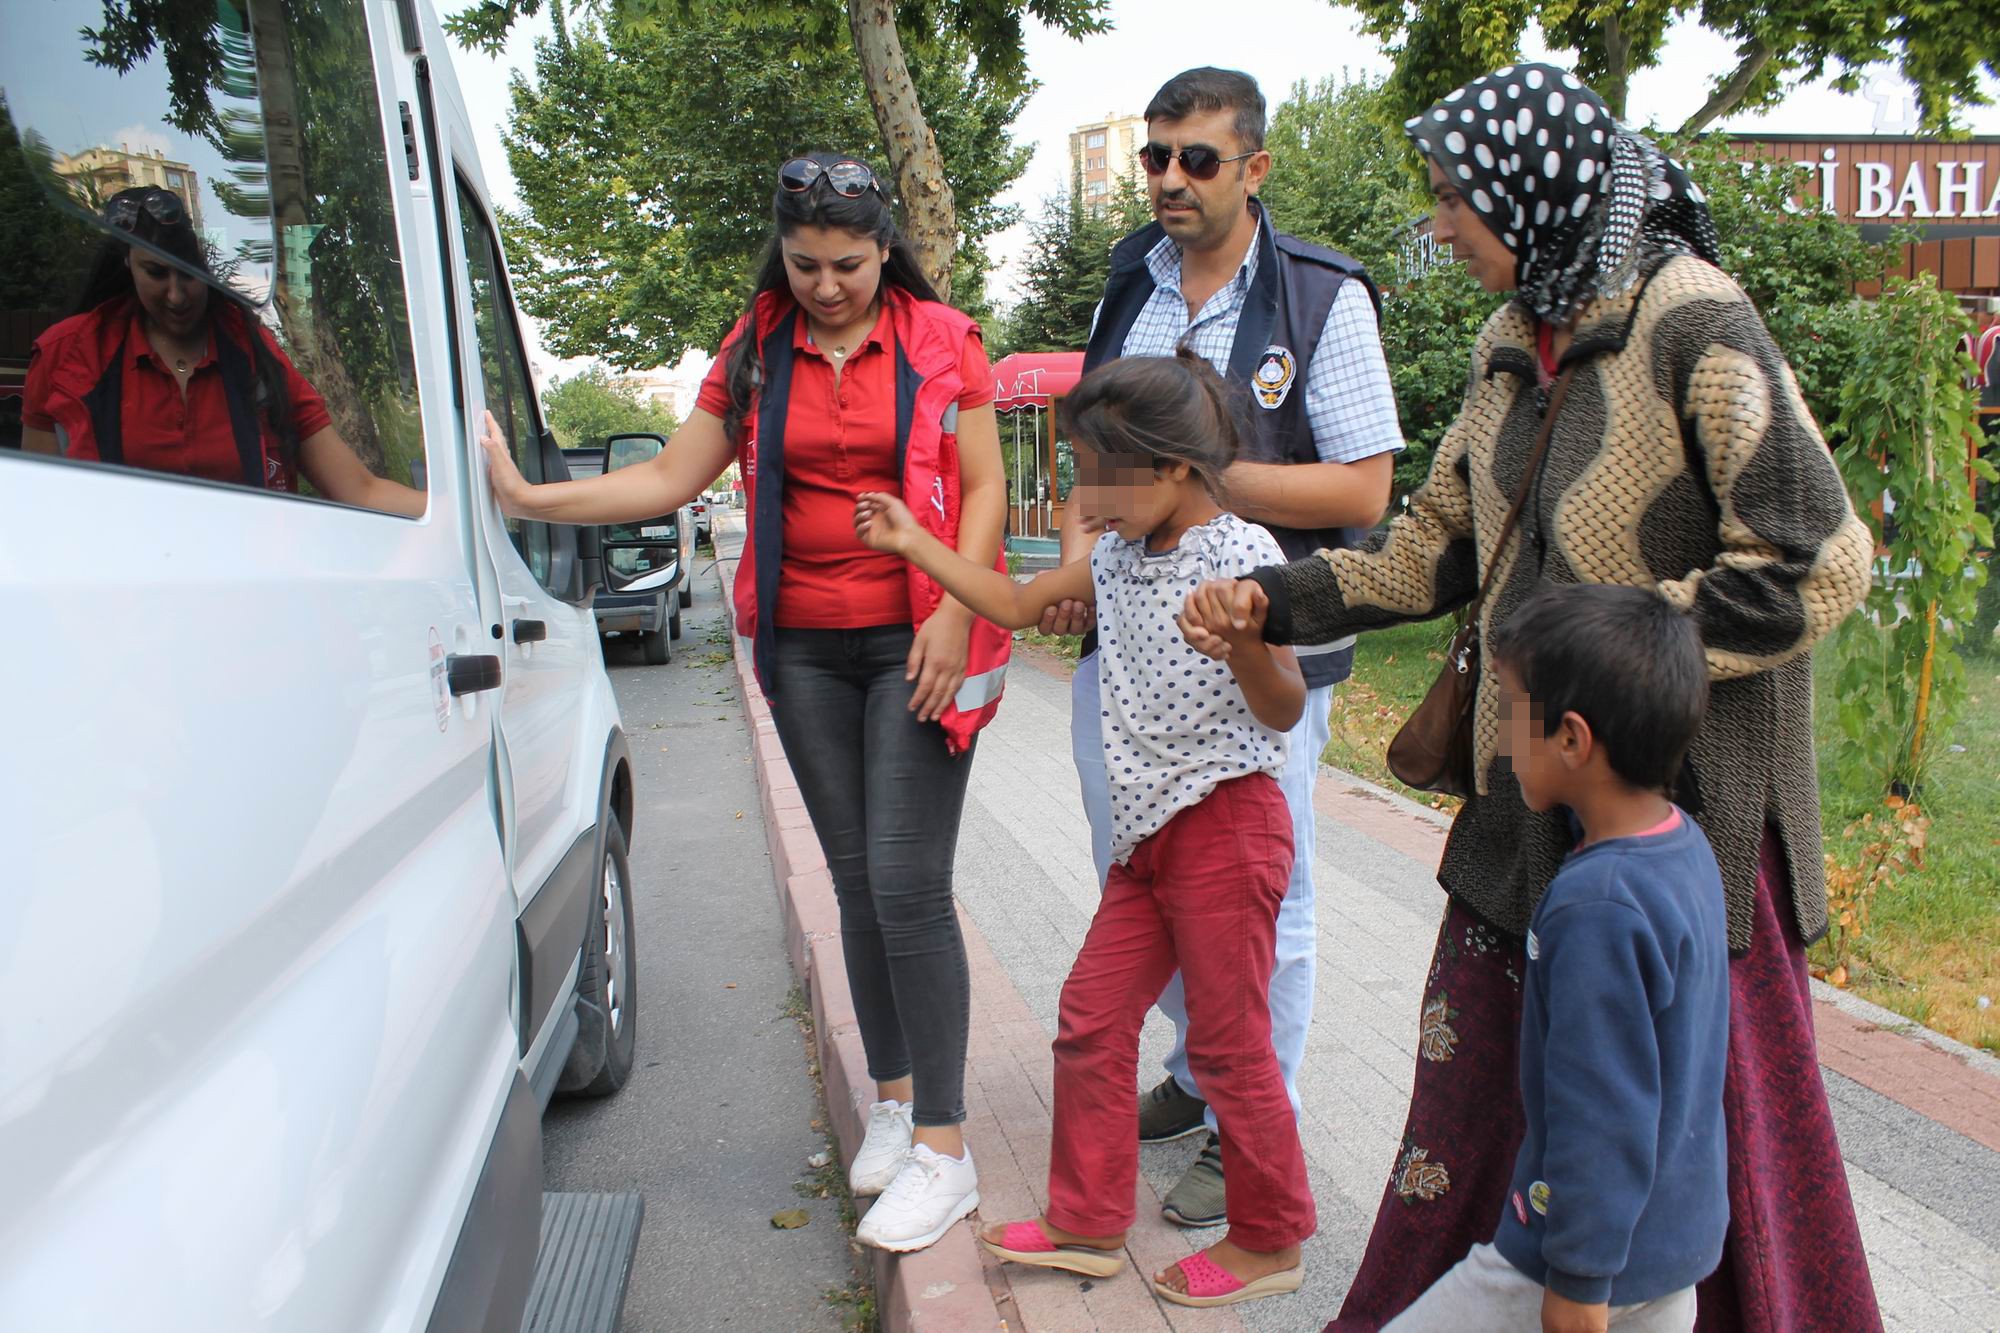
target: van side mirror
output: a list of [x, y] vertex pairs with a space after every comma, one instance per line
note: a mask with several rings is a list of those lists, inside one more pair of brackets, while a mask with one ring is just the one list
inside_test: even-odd
[[[682, 568], [683, 542], [679, 512], [638, 523], [601, 525], [597, 530], [601, 544], [604, 585], [613, 591], [635, 591], [673, 583], [687, 576]], [[625, 433], [608, 436], [605, 446], [605, 473], [652, 461], [665, 449], [665, 437], [651, 433]]]
[[649, 433], [613, 434], [607, 438], [605, 472], [611, 472], [620, 468], [650, 461], [664, 450], [666, 441], [661, 435]]

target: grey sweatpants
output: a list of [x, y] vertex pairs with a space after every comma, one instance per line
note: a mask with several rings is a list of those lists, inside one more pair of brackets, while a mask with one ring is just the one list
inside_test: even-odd
[[[1382, 1329], [1384, 1333], [1539, 1333], [1544, 1289], [1518, 1270], [1490, 1244], [1480, 1244], [1427, 1290], [1412, 1306]], [[1611, 1307], [1607, 1326], [1622, 1333], [1687, 1333], [1695, 1327], [1696, 1289], [1689, 1287], [1644, 1304]]]

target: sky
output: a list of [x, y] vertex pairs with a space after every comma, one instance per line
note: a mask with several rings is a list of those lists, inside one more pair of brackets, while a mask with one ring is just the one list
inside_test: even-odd
[[[1076, 125], [1112, 114], [1139, 113], [1167, 77], [1198, 62], [1243, 70], [1257, 79], [1273, 109], [1298, 79], [1384, 76], [1391, 68], [1378, 43], [1360, 33], [1353, 13], [1320, 0], [1264, 0], [1239, 12], [1255, 14], [1254, 24], [1218, 21], [1231, 8], [1209, 0], [1111, 0], [1112, 31], [1079, 42], [1031, 22], [1026, 44], [1028, 69], [1041, 85], [1013, 127], [1016, 142], [1037, 144], [1034, 161], [1003, 199], [1034, 215], [1044, 198], [1068, 186], [1068, 134]], [[1811, 133], [1837, 137], [1910, 132], [1914, 111], [1907, 87], [1886, 68], [1870, 74], [1863, 94], [1841, 96], [1822, 86], [1798, 88], [1773, 113], [1731, 117], [1715, 127], [1738, 132]], [[1633, 77], [1627, 119], [1638, 125], [1678, 126], [1707, 100], [1711, 79], [1735, 65], [1731, 44], [1691, 22], [1672, 31], [1661, 65]], [[486, 179], [505, 207], [517, 204], [499, 137], [508, 112], [507, 77], [512, 69], [532, 73], [532, 39], [549, 31], [545, 14], [517, 28], [501, 57], [456, 50], [453, 60], [475, 126]], [[991, 248], [1001, 267], [994, 294], [1004, 304], [1012, 299], [1011, 281], [1028, 238], [1024, 225], [995, 238]], [[2000, 134], [2000, 106], [1988, 106], [1964, 117], [1972, 133]], [[1540, 46], [1531, 31], [1524, 57], [1570, 63]], [[567, 374], [587, 363], [558, 363], [537, 348], [542, 366]], [[2000, 82], [1986, 81], [1987, 92], [2000, 102]]]

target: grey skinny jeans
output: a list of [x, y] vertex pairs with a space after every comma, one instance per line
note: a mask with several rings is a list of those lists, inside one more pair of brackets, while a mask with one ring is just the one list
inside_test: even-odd
[[871, 1077], [881, 1082], [912, 1076], [914, 1124], [949, 1127], [965, 1120], [963, 1090], [970, 1003], [969, 971], [953, 895], [953, 862], [972, 754], [951, 758], [940, 726], [918, 722], [908, 707], [914, 684], [903, 679], [914, 630], [907, 624], [850, 630], [779, 628], [776, 638], [775, 725], [828, 862], [840, 911], [845, 964]]

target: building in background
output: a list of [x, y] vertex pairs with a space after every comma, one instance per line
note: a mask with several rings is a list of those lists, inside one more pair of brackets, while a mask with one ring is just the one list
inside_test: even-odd
[[58, 174], [79, 184], [82, 197], [94, 205], [129, 187], [156, 186], [177, 194], [188, 211], [197, 232], [203, 231], [197, 173], [186, 163], [170, 160], [158, 149], [133, 151], [127, 144], [116, 147], [102, 146], [87, 148], [73, 155], [56, 154], [53, 165]]
[[689, 348], [677, 365], [621, 374], [616, 382], [633, 388], [642, 400], [660, 403], [669, 409], [677, 421], [685, 422], [693, 410], [703, 381], [713, 359], [707, 352]]
[[1078, 126], [1070, 135], [1071, 179], [1075, 181], [1085, 204], [1100, 215], [1107, 209], [1120, 181], [1138, 182], [1141, 170], [1137, 156], [1146, 141], [1145, 121], [1141, 116], [1108, 114], [1104, 119]]

